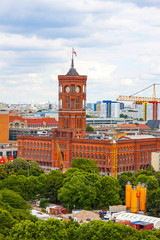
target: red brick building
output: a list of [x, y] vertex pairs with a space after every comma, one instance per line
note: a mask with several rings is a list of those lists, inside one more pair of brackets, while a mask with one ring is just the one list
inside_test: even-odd
[[[58, 160], [56, 145], [55, 141], [58, 141], [64, 161], [64, 168], [69, 168], [71, 165], [72, 159], [76, 158], [95, 159], [102, 173], [109, 174], [111, 168], [110, 164], [111, 154], [111, 144], [109, 140], [89, 139], [86, 134], [86, 86], [87, 76], [78, 74], [73, 65], [73, 59], [71, 67], [67, 74], [58, 76], [59, 86], [59, 127], [56, 129], [52, 129], [52, 136], [18, 136], [18, 156], [27, 159], [28, 161], [33, 160], [37, 161], [40, 165], [53, 168], [60, 168]], [[135, 137], [129, 136], [126, 138], [122, 139], [117, 142], [118, 146], [117, 153], [117, 169], [118, 173], [125, 171], [134, 171], [138, 169], [145, 169], [151, 162], [151, 151], [160, 151], [160, 138], [150, 137], [152, 136], [145, 137], [139, 136]]]

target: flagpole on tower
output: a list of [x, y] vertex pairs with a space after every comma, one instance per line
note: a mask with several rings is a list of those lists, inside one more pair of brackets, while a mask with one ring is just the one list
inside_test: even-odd
[[73, 47], [72, 49], [72, 62], [71, 67], [74, 68], [74, 53], [75, 55], [76, 57], [77, 55], [77, 54], [75, 50], [74, 49]]

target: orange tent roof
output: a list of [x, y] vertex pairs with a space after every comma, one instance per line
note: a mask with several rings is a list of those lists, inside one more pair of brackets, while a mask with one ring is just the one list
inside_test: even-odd
[[130, 128], [135, 127], [139, 127], [135, 124], [122, 124], [118, 126], [123, 128], [124, 126], [124, 128], [128, 127], [132, 127]]

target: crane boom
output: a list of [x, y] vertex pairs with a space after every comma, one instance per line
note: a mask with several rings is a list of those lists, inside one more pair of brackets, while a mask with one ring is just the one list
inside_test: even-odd
[[160, 98], [152, 97], [145, 97], [131, 96], [125, 96], [121, 95], [115, 100], [120, 101], [130, 101], [135, 102], [139, 104], [142, 104], [144, 102], [149, 102], [153, 103], [155, 102], [160, 103]]
[[58, 141], [54, 142], [56, 143], [57, 149], [57, 154], [59, 165], [59, 167], [63, 174], [64, 168], [64, 163], [61, 151], [59, 145]]
[[123, 133], [116, 135], [116, 131], [115, 130], [112, 138], [111, 140], [110, 140], [112, 144], [111, 151], [112, 152], [111, 157], [111, 175], [116, 178], [117, 178], [117, 145], [116, 140], [121, 137], [126, 135], [126, 133]]

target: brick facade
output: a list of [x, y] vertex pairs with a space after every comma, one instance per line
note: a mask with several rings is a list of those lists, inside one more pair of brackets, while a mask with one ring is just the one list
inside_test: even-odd
[[[59, 128], [55, 129], [52, 129], [52, 137], [42, 136], [18, 136], [18, 156], [24, 158], [29, 161], [34, 160], [43, 166], [55, 168], [59, 168], [59, 165], [55, 141], [58, 141], [64, 161], [64, 168], [69, 168], [71, 165], [72, 159], [77, 158], [93, 159], [96, 160], [101, 172], [105, 174], [109, 174], [111, 168], [110, 164], [111, 154], [111, 143], [107, 140], [91, 140], [85, 138], [86, 132], [86, 86], [87, 76], [80, 76], [72, 66], [69, 72], [70, 74], [58, 76], [59, 84]], [[151, 152], [160, 151], [160, 138], [156, 138], [141, 139], [131, 139], [119, 140], [117, 143], [118, 147], [117, 152], [117, 169], [118, 173], [126, 171], [134, 171], [138, 169], [145, 169], [151, 162]]]

